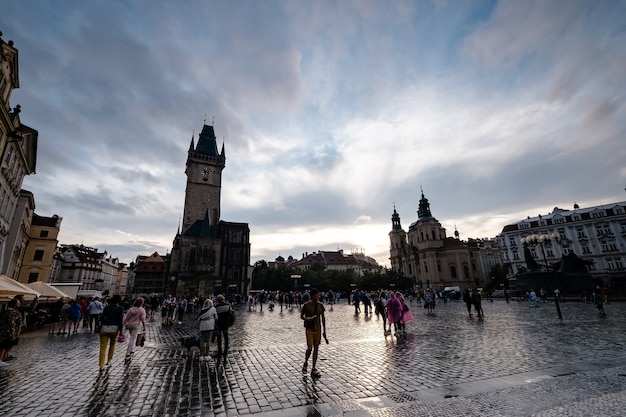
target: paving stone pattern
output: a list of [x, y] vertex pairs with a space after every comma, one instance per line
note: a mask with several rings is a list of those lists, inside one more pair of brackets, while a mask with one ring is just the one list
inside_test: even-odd
[[383, 336], [382, 321], [374, 315], [356, 314], [344, 299], [340, 304], [325, 306], [330, 344], [320, 346], [319, 381], [301, 373], [305, 347], [304, 331], [297, 308], [249, 311], [245, 305], [237, 309], [237, 321], [230, 331], [230, 351], [225, 359], [200, 362], [197, 347], [188, 352], [180, 346], [179, 337], [197, 334], [197, 324], [189, 314], [183, 324], [162, 325], [159, 317], [148, 325], [147, 345], [136, 348], [132, 360], [124, 363], [126, 343], [118, 344], [113, 365], [100, 373], [98, 366], [98, 337], [81, 329], [76, 336], [48, 336], [46, 328], [24, 333], [12, 352], [17, 358], [0, 371], [0, 416], [203, 416], [266, 415], [271, 417], [346, 416], [622, 416], [626, 407], [626, 303], [615, 302], [605, 306], [607, 316], [601, 317], [590, 303], [562, 302], [563, 321], [558, 319], [554, 305], [549, 302], [533, 309], [524, 302], [484, 302], [485, 319], [469, 318], [464, 303], [440, 304], [430, 316], [417, 303], [411, 307], [416, 320], [408, 325], [406, 337]]

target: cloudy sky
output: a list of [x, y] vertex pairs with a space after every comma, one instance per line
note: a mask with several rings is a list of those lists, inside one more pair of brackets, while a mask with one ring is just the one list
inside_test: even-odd
[[415, 220], [422, 186], [433, 213], [452, 236], [456, 225], [462, 238], [496, 236], [506, 224], [578, 203], [581, 207], [626, 200], [626, 80], [626, 3], [619, 1], [453, 1], [155, 1], [22, 1], [3, 2], [0, 8], [0, 32], [19, 49], [20, 88], [12, 94], [10, 105], [22, 105], [22, 122], [40, 131], [36, 174], [26, 178], [22, 187], [34, 193], [38, 215], [63, 217], [60, 243], [84, 243], [130, 263], [138, 255], [169, 251], [183, 212], [186, 156], [191, 138], [207, 120], [226, 149], [226, 168], [223, 174], [222, 220], [250, 223], [252, 261], [321, 250], [362, 251], [388, 266], [388, 236], [394, 204], [405, 229]]

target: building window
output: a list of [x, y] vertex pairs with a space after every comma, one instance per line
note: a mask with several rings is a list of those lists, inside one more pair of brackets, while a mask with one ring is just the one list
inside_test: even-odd
[[519, 255], [517, 251], [513, 251], [513, 260], [517, 260], [521, 259], [519, 257]]
[[551, 247], [547, 247], [546, 250], [546, 256], [549, 257], [554, 257], [554, 253], [552, 248]]
[[592, 218], [601, 218], [605, 216], [606, 215], [604, 211], [595, 211], [591, 213]]
[[456, 267], [453, 265], [450, 266], [451, 276], [453, 278], [457, 278], [457, 274]]
[[586, 239], [587, 237], [583, 227], [581, 226], [577, 226], [576, 229], [577, 235], [579, 239]]
[[424, 272], [427, 273], [428, 273], [428, 267], [426, 263], [424, 263]]
[[511, 236], [509, 238], [509, 246], [513, 247], [517, 246], [516, 244], [515, 237]]
[[609, 224], [598, 224], [600, 225], [596, 225], [597, 235], [600, 236], [611, 235], [612, 233], [611, 229]]
[[520, 229], [529, 229], [530, 227], [531, 226], [527, 223], [521, 223], [519, 226]]
[[34, 254], [33, 261], [42, 261], [43, 259], [44, 254], [44, 250], [38, 250], [40, 249], [36, 250], [35, 250]]
[[582, 253], [585, 254], [590, 254], [591, 252], [588, 246], [587, 245], [583, 245], [582, 248]]
[[49, 231], [47, 230], [41, 230], [40, 235], [41, 238], [45, 238], [48, 237]]
[[554, 218], [553, 221], [554, 224], [561, 224], [565, 223], [565, 219], [561, 217], [556, 217], [558, 218]]
[[438, 263], [437, 266], [438, 272], [441, 272], [441, 264]]
[[612, 270], [619, 270], [623, 269], [623, 265], [621, 259], [619, 258], [608, 258], [606, 259], [607, 269]]
[[625, 207], [617, 207], [614, 209], [614, 213], [617, 215], [620, 215], [625, 213], [624, 208]]
[[602, 248], [603, 252], [617, 251], [617, 247], [615, 242], [616, 241], [612, 239], [611, 240], [607, 240], [607, 241], [602, 243]]
[[572, 216], [572, 220], [575, 221], [581, 221], [582, 219], [580, 215], [579, 214], [575, 214]]
[[39, 273], [37, 272], [32, 272], [34, 273], [30, 273], [28, 279], [28, 283], [36, 282], [38, 279], [38, 277]]

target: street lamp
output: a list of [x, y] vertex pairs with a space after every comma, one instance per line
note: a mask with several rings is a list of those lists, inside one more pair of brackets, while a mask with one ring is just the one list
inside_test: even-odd
[[[560, 234], [557, 232], [550, 234], [543, 234], [541, 235], [533, 234], [521, 239], [522, 244], [527, 245], [540, 245], [547, 274], [550, 274], [544, 247], [544, 243], [557, 242], [560, 240]], [[551, 286], [554, 293], [555, 304], [557, 311], [558, 316], [562, 321], [562, 316], [557, 292], [555, 290], [552, 275], [549, 275], [550, 281]]]

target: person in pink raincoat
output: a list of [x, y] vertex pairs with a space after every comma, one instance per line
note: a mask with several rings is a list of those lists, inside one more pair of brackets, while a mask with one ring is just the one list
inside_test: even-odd
[[400, 331], [402, 335], [405, 335], [405, 325], [413, 321], [414, 317], [411, 312], [409, 306], [407, 305], [403, 295], [401, 293], [397, 293], [397, 297], [402, 305], [402, 314], [400, 320]]
[[387, 302], [387, 313], [389, 325], [390, 329], [393, 324], [394, 332], [395, 337], [401, 335], [402, 326], [401, 321], [403, 313], [403, 306], [400, 300], [396, 296], [395, 292], [389, 292], [389, 299]]

